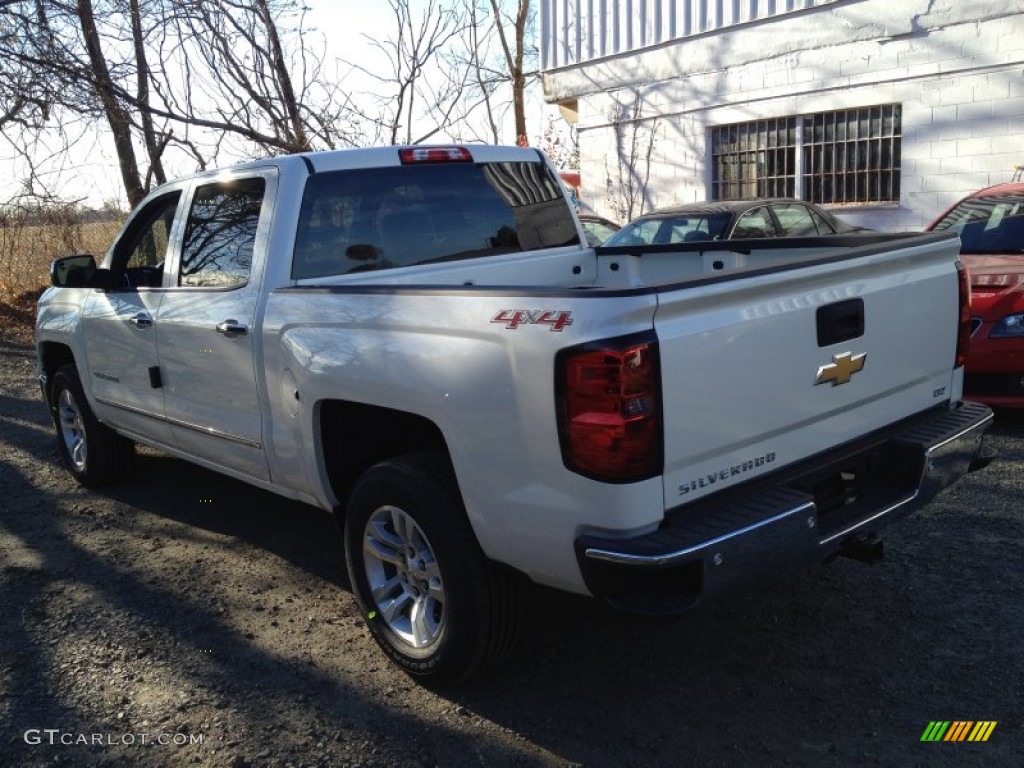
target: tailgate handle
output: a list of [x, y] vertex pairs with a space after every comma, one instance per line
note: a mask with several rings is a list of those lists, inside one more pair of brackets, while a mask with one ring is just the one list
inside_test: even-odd
[[861, 337], [864, 333], [864, 303], [862, 298], [854, 298], [819, 307], [816, 314], [817, 340], [819, 347], [824, 347]]

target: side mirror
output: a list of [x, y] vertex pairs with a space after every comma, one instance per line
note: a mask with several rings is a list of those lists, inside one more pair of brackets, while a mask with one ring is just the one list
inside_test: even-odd
[[90, 254], [77, 254], [56, 259], [52, 262], [50, 270], [51, 285], [58, 287], [82, 287], [107, 289], [113, 286], [109, 270], [97, 268], [94, 257]]
[[90, 254], [79, 254], [56, 259], [51, 264], [50, 271], [51, 285], [58, 287], [86, 287], [96, 270], [95, 258]]

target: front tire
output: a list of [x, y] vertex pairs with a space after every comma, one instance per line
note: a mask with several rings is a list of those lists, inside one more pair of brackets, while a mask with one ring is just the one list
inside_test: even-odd
[[97, 420], [87, 401], [75, 365], [64, 365], [55, 373], [50, 392], [50, 402], [59, 451], [66, 466], [79, 483], [87, 487], [96, 487], [110, 483], [127, 473], [133, 460], [134, 444]]
[[364, 473], [353, 490], [345, 520], [345, 544], [349, 576], [358, 603], [376, 642], [398, 666], [422, 683], [434, 686], [460, 682], [484, 672], [509, 652], [515, 640], [516, 611], [515, 588], [510, 579], [486, 559], [469, 525], [448, 462], [437, 454], [412, 454], [375, 465]]

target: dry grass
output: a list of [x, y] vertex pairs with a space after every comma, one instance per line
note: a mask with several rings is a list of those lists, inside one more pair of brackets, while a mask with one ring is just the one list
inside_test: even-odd
[[88, 252], [100, 257], [105, 253], [120, 226], [120, 221], [94, 222], [83, 222], [77, 213], [57, 209], [43, 214], [22, 215], [16, 212], [0, 219], [0, 336], [22, 340], [30, 334], [34, 319], [35, 303], [39, 295], [49, 283], [49, 266], [53, 259], [65, 255]]
[[25, 293], [38, 291], [49, 284], [49, 267], [52, 259], [69, 254], [91, 252], [99, 258], [105, 252], [120, 226], [120, 222], [105, 222], [83, 223], [68, 219], [43, 224], [23, 222], [11, 217], [0, 228], [0, 301], [9, 302]]

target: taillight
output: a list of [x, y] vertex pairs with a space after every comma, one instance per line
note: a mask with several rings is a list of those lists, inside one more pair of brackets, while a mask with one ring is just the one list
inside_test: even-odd
[[958, 275], [959, 317], [956, 352], [955, 367], [962, 367], [966, 362], [969, 349], [971, 334], [971, 295], [968, 271], [962, 262], [957, 261], [957, 267]]
[[585, 476], [609, 482], [631, 482], [655, 476], [662, 472], [662, 427], [659, 356], [656, 336], [652, 332], [573, 347], [560, 352], [556, 362], [559, 429], [563, 460], [568, 468]]
[[401, 162], [406, 165], [413, 164], [450, 163], [455, 162], [473, 162], [472, 156], [467, 148], [456, 146], [446, 146], [444, 147], [407, 147], [399, 150], [399, 157]]

